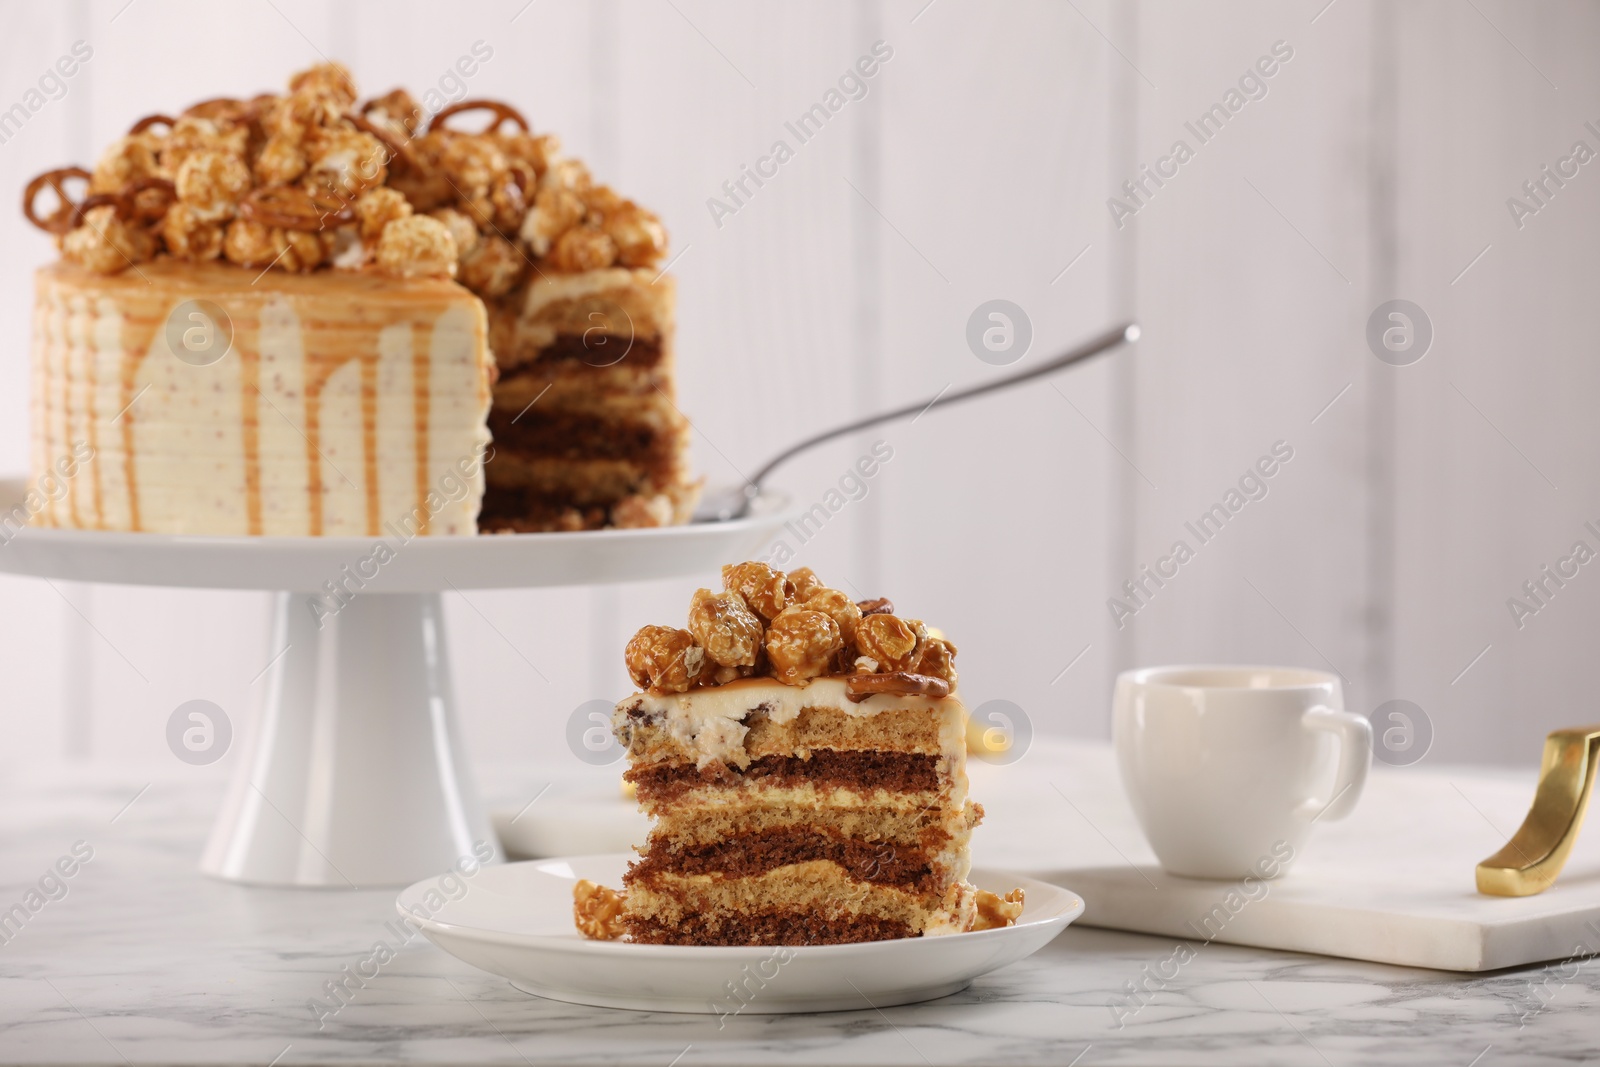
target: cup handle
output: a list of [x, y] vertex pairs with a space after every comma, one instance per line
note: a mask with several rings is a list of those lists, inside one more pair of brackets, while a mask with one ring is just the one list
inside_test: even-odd
[[1369, 768], [1372, 749], [1371, 728], [1368, 720], [1356, 714], [1323, 706], [1307, 709], [1302, 718], [1303, 729], [1333, 732], [1338, 738], [1339, 760], [1331, 798], [1325, 802], [1315, 799], [1306, 800], [1297, 811], [1301, 816], [1313, 821], [1324, 818], [1338, 820], [1347, 816], [1359, 800]]

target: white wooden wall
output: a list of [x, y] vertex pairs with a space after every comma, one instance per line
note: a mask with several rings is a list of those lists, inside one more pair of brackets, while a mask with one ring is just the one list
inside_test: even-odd
[[[1592, 410], [1600, 378], [1592, 353], [1600, 165], [1587, 167], [1518, 231], [1503, 201], [1597, 126], [1599, 15], [1591, 5], [1310, 0], [1304, 3], [910, 2], [754, 5], [708, 0], [510, 0], [484, 4], [257, 2], [82, 1], [0, 9], [0, 110], [79, 38], [96, 50], [80, 75], [0, 150], [0, 189], [18, 190], [39, 169], [92, 156], [136, 117], [203, 97], [280, 86], [287, 73], [327, 55], [348, 62], [366, 90], [428, 86], [480, 38], [496, 50], [468, 91], [514, 101], [621, 189], [663, 213], [678, 253], [684, 406], [696, 425], [696, 463], [712, 482], [735, 481], [778, 447], [825, 424], [1003, 374], [967, 351], [964, 324], [978, 303], [1001, 296], [1027, 309], [1036, 360], [1129, 313], [1146, 329], [1140, 349], [1020, 392], [928, 415], [796, 461], [779, 479], [805, 502], [816, 501], [878, 436], [895, 452], [869, 490], [799, 551], [827, 579], [938, 623], [958, 640], [968, 703], [1011, 699], [1045, 732], [1105, 737], [1113, 672], [1134, 663], [1227, 659], [1332, 665], [1362, 712], [1393, 696], [1417, 701], [1435, 722], [1434, 759], [1530, 762], [1546, 729], [1596, 718], [1583, 701], [1600, 585], [1588, 567], [1518, 631], [1504, 602], [1600, 519]], [[62, 754], [161, 762], [169, 711], [198, 696], [247, 717], [267, 653], [260, 595], [80, 587], [0, 579], [5, 760]], [[468, 742], [483, 762], [559, 754], [565, 715], [581, 701], [621, 694], [620, 645], [638, 624], [677, 619], [706, 577], [609, 589], [492, 592], [448, 604]], [[52, 250], [12, 212], [0, 216], [0, 470], [24, 467], [29, 274]], [[895, 52], [853, 102], [740, 211], [717, 227], [704, 204], [881, 39]], [[1141, 564], [1152, 564], [1278, 440], [1295, 458], [1120, 629], [1105, 604]], [[1151, 163], [1279, 40], [1294, 57], [1119, 230], [1105, 205], [1141, 163]], [[1395, 296], [1422, 304], [1437, 331], [1429, 356], [1409, 368], [1379, 364], [1363, 340], [1372, 307]]]

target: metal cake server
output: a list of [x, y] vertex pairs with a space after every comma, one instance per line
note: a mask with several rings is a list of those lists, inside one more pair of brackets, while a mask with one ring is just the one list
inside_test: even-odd
[[744, 486], [706, 492], [691, 519], [696, 523], [718, 522], [745, 517], [760, 494], [762, 485], [774, 470], [800, 453], [841, 436], [928, 410], [1016, 386], [1100, 354], [1125, 343], [1137, 342], [1141, 331], [1136, 324], [1127, 322], [1101, 333], [1081, 345], [1021, 372], [974, 387], [937, 396], [888, 411], [875, 414], [835, 427], [794, 444], [767, 461]]

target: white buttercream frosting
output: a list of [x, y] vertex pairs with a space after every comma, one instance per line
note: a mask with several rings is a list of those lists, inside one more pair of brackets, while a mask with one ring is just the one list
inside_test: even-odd
[[[41, 473], [80, 448], [94, 457], [37, 519], [49, 525], [185, 534], [364, 535], [473, 534], [484, 485], [490, 359], [482, 304], [466, 290], [447, 282], [382, 280], [333, 272], [299, 276], [162, 260], [125, 275], [101, 276], [60, 264], [39, 271], [35, 309], [32, 426], [35, 471]], [[232, 344], [212, 363], [197, 366], [172, 353], [167, 324], [197, 299], [223, 308]]]

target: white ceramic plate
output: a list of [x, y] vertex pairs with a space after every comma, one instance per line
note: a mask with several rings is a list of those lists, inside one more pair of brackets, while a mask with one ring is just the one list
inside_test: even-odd
[[661, 946], [589, 941], [577, 934], [572, 917], [572, 886], [579, 877], [618, 887], [631, 855], [622, 854], [545, 860], [483, 867], [472, 877], [453, 881], [454, 896], [424, 918], [410, 906], [423, 903], [431, 890], [447, 896], [434, 878], [406, 888], [396, 901], [400, 914], [413, 916], [428, 939], [467, 963], [509, 979], [518, 989], [558, 1001], [613, 1008], [713, 1014], [780, 1013], [857, 1010], [919, 1002], [959, 992], [978, 977], [1023, 959], [1045, 946], [1083, 912], [1083, 900], [1073, 893], [1044, 882], [1002, 872], [975, 870], [971, 879], [978, 887], [1001, 893], [1020, 886], [1027, 892], [1023, 919], [1010, 928], [926, 938], [798, 948]]

